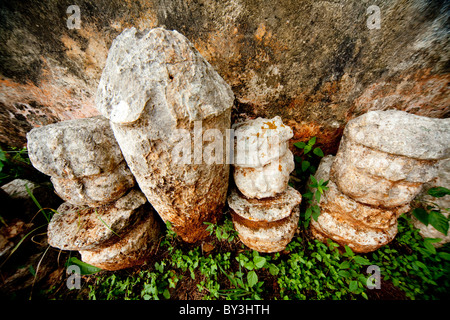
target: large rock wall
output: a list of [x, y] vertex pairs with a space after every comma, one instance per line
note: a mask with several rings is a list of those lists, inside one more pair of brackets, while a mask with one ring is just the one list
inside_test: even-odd
[[[449, 73], [449, 1], [403, 0], [383, 1], [379, 0], [325, 1], [268, 1], [234, 0], [230, 1], [194, 0], [109, 1], [104, 0], [18, 1], [1, 2], [0, 10], [0, 145], [25, 145], [25, 134], [33, 127], [68, 119], [88, 117], [99, 114], [94, 107], [95, 94], [112, 40], [127, 26], [142, 29], [160, 26], [177, 30], [188, 38], [232, 88], [236, 97], [234, 117], [259, 116], [269, 118], [279, 115], [294, 131], [292, 142], [303, 140], [315, 135], [325, 152], [335, 152], [343, 129], [348, 120], [369, 110], [394, 108], [429, 117], [448, 117], [450, 101], [447, 91], [450, 78]], [[67, 8], [74, 3], [80, 7], [81, 28], [67, 28]], [[379, 5], [381, 16], [380, 29], [369, 29], [366, 23], [370, 15], [365, 11], [372, 5]]]

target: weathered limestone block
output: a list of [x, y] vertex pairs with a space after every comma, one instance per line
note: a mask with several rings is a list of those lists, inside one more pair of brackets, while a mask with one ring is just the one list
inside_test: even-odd
[[376, 150], [355, 142], [344, 135], [341, 140], [332, 171], [341, 173], [346, 171], [348, 167], [352, 169], [355, 168], [369, 175], [383, 178], [390, 181], [397, 182], [401, 181], [410, 182], [416, 182], [425, 183], [437, 176], [437, 160], [423, 160], [415, 159], [404, 156], [400, 156]]
[[48, 227], [48, 243], [52, 246], [64, 250], [81, 250], [96, 249], [110, 245], [126, 235], [134, 226], [137, 221], [144, 219], [148, 219], [148, 216], [153, 214], [151, 208], [142, 192], [138, 190], [131, 190], [130, 192], [116, 201], [96, 208], [92, 208], [87, 206], [79, 206], [66, 202], [61, 205], [53, 216]]
[[[369, 252], [375, 250], [391, 241], [395, 236], [397, 232], [397, 218], [400, 214], [409, 211], [408, 205], [398, 207], [391, 209], [385, 209], [371, 206], [360, 203], [341, 193], [336, 184], [331, 179], [328, 184], [329, 190], [325, 191], [320, 200], [319, 205], [321, 212], [317, 221], [311, 219], [311, 229], [314, 235], [321, 240], [329, 238], [343, 245], [347, 244], [350, 248], [356, 252]], [[315, 178], [318, 179], [329, 180], [330, 169], [335, 158], [331, 155], [323, 158], [316, 173]]]
[[319, 204], [321, 209], [326, 211], [337, 219], [345, 219], [355, 224], [361, 224], [370, 228], [386, 229], [391, 227], [396, 224], [396, 220], [401, 214], [410, 211], [410, 205], [399, 206], [387, 209], [364, 204], [354, 200], [341, 192], [333, 180], [329, 180], [330, 170], [331, 167], [336, 158], [332, 156], [326, 156], [323, 159], [315, 175], [315, 179], [329, 181], [327, 185], [329, 189], [322, 195]]
[[54, 177], [50, 177], [56, 192], [60, 197], [66, 201], [76, 205], [83, 205], [87, 204], [91, 206], [96, 206], [106, 204], [119, 198], [125, 193], [134, 185], [135, 181], [129, 170], [125, 161], [123, 161], [112, 171], [107, 173], [93, 176], [88, 176], [75, 179], [69, 179]]
[[[438, 167], [438, 172], [437, 177], [428, 183], [424, 184], [424, 189], [422, 193], [418, 195], [417, 200], [422, 201], [429, 201], [434, 203], [438, 205], [442, 214], [448, 218], [450, 212], [450, 195], [445, 196], [440, 198], [436, 198], [431, 196], [426, 193], [427, 190], [433, 187], [444, 187], [450, 190], [450, 159], [444, 159], [439, 162]], [[450, 242], [450, 231], [446, 236], [442, 233], [437, 230], [430, 224], [427, 226], [412, 216], [413, 223], [416, 228], [420, 229], [420, 234], [425, 238], [441, 238], [442, 240], [436, 243], [433, 243], [433, 246], [440, 247], [446, 243]], [[448, 211], [444, 209], [448, 209]]]
[[349, 166], [340, 166], [340, 162], [338, 159], [331, 172], [331, 177], [338, 187], [341, 192], [359, 202], [375, 206], [380, 206], [390, 208], [406, 205], [411, 202], [414, 198], [421, 190], [423, 184], [419, 182], [394, 181], [390, 181], [386, 179], [368, 174], [358, 168]]
[[311, 230], [313, 235], [318, 239], [325, 242], [328, 238], [342, 245], [348, 245], [354, 252], [365, 253], [376, 250], [382, 246], [387, 244], [394, 239], [397, 233], [397, 223], [387, 229], [379, 229], [369, 228], [359, 225], [356, 226], [347, 220], [343, 219], [339, 219], [325, 211], [323, 211], [318, 218], [318, 221], [311, 220]]
[[157, 241], [159, 234], [159, 226], [152, 213], [146, 219], [142, 219], [134, 225], [132, 230], [126, 234], [116, 242], [107, 247], [91, 250], [80, 250], [82, 261], [103, 269], [112, 271], [126, 268], [142, 264], [146, 261], [151, 254], [152, 250], [157, 246]]
[[386, 111], [370, 111], [348, 122], [344, 130], [345, 137], [355, 142], [376, 150], [395, 155], [403, 156], [415, 159], [428, 160], [436, 160], [450, 157], [450, 119], [441, 119], [425, 117], [412, 114], [403, 111], [391, 110]]
[[[212, 163], [205, 163], [209, 158], [204, 154], [209, 144], [202, 150], [202, 129], [205, 133], [204, 138], [214, 136], [215, 155], [224, 150], [226, 130], [230, 128], [231, 107], [235, 98], [229, 86], [184, 36], [177, 32], [158, 28], [139, 33], [136, 29], [132, 28], [123, 31], [112, 43], [98, 88], [96, 103], [98, 110], [109, 119], [117, 141], [128, 164], [144, 194], [163, 219], [171, 222], [175, 231], [187, 242], [194, 242], [208, 235], [203, 222], [215, 222], [222, 213], [228, 187], [229, 165], [219, 157]], [[181, 162], [179, 158], [180, 145], [183, 155]], [[191, 137], [193, 137], [193, 158], [191, 151]]]
[[237, 189], [233, 189], [228, 198], [228, 203], [231, 210], [232, 217], [235, 228], [242, 242], [250, 248], [262, 252], [275, 252], [282, 251], [292, 239], [296, 230], [300, 213], [298, 205], [300, 204], [302, 198], [299, 192], [292, 187], [288, 187], [285, 192], [281, 193], [277, 197], [261, 199], [250, 199], [240, 194]]
[[294, 157], [291, 151], [289, 149], [281, 158], [273, 160], [264, 166], [254, 168], [235, 166], [234, 169], [234, 180], [239, 190], [248, 198], [259, 198], [257, 199], [276, 196], [277, 194], [285, 191], [288, 185], [290, 173], [295, 169]]
[[432, 179], [436, 174], [436, 161], [450, 156], [450, 119], [436, 119], [418, 116], [401, 111], [391, 110], [389, 111], [372, 111], [350, 121], [346, 126], [336, 159], [331, 171], [332, 180], [337, 184], [341, 192], [360, 202], [376, 206], [394, 207], [408, 204], [422, 190], [422, 184]]
[[235, 148], [234, 165], [241, 167], [260, 167], [268, 164], [274, 160], [278, 159], [284, 155], [288, 149], [287, 141], [293, 137], [293, 130], [288, 126], [284, 125], [280, 117], [278, 116], [271, 119], [259, 118], [239, 123], [233, 125], [235, 140]]
[[65, 121], [33, 129], [27, 135], [29, 156], [33, 166], [43, 173], [51, 176], [56, 190], [61, 198], [72, 203], [81, 205], [98, 206], [116, 200], [126, 193], [135, 183], [134, 178], [126, 165], [122, 154], [109, 125], [109, 121], [101, 116], [90, 118]]

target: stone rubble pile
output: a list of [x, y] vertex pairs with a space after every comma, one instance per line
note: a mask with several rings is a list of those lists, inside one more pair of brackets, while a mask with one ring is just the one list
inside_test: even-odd
[[235, 228], [242, 242], [250, 248], [262, 252], [273, 252], [282, 251], [293, 238], [299, 219], [301, 197], [300, 193], [288, 185], [289, 175], [295, 167], [293, 155], [288, 148], [287, 142], [293, 135], [292, 129], [282, 124], [281, 117], [270, 119], [259, 118], [233, 125], [236, 138], [234, 172], [233, 172], [236, 188], [232, 189], [228, 198], [228, 202]]
[[439, 160], [450, 157], [450, 119], [435, 119], [418, 116], [401, 111], [371, 111], [347, 123], [336, 157], [330, 156], [323, 158], [315, 175], [316, 179], [330, 180], [328, 185], [329, 189], [322, 197], [319, 203], [321, 213], [317, 221], [312, 220], [311, 226], [313, 234], [318, 238], [323, 240], [329, 238], [343, 245], [346, 244], [356, 252], [371, 252], [390, 242], [397, 234], [397, 219], [399, 215], [410, 210], [409, 204], [421, 190], [424, 183], [434, 178], [437, 174], [437, 164]]
[[[27, 135], [29, 156], [33, 166], [45, 174], [49, 175], [57, 193], [65, 202], [59, 206], [48, 225], [48, 242], [51, 246], [66, 250], [77, 250], [81, 252], [83, 261], [107, 270], [115, 270], [139, 264], [147, 257], [159, 233], [159, 228], [153, 212], [144, 195], [138, 189], [133, 189], [135, 181], [124, 160], [119, 147], [115, 140], [108, 120], [101, 117], [65, 121], [33, 129]], [[144, 243], [136, 239], [147, 239]]]

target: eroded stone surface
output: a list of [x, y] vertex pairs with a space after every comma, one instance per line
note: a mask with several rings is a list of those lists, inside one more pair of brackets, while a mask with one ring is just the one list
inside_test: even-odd
[[323, 158], [323, 159], [315, 175], [316, 179], [325, 181], [329, 180], [327, 185], [328, 189], [321, 197], [319, 205], [321, 209], [326, 211], [337, 219], [345, 219], [355, 224], [362, 224], [370, 228], [386, 229], [391, 227], [396, 223], [398, 216], [410, 210], [409, 204], [404, 205], [391, 208], [390, 209], [367, 205], [354, 200], [341, 192], [333, 180], [329, 181], [330, 168], [337, 157], [327, 156]]
[[[409, 206], [403, 206], [392, 209], [386, 209], [369, 206], [358, 202], [341, 193], [336, 184], [331, 179], [328, 184], [329, 190], [325, 191], [320, 200], [319, 205], [321, 212], [317, 221], [311, 218], [311, 228], [315, 236], [319, 239], [323, 240], [329, 238], [337, 242], [342, 245], [347, 245], [356, 252], [369, 252], [375, 250], [391, 241], [395, 236], [397, 232], [397, 217], [408, 210]], [[335, 157], [330, 155], [323, 158], [316, 173], [315, 178], [318, 179], [329, 180], [330, 172]]]
[[340, 191], [355, 200], [359, 202], [375, 206], [380, 206], [389, 208], [406, 205], [411, 202], [414, 198], [422, 189], [423, 184], [418, 182], [396, 181], [390, 181], [386, 179], [368, 174], [362, 170], [349, 165], [340, 167], [338, 161], [333, 167], [331, 173], [331, 178], [337, 185]]
[[294, 207], [300, 204], [302, 198], [300, 193], [289, 185], [286, 190], [275, 197], [260, 199], [255, 199], [247, 198], [241, 194], [236, 188], [231, 189], [228, 199], [228, 205], [237, 214], [248, 220], [264, 222], [271, 222], [283, 219], [290, 215]]
[[267, 224], [254, 222], [250, 220], [246, 220], [236, 214], [232, 214], [234, 226], [242, 242], [251, 249], [261, 252], [269, 253], [282, 251], [292, 239], [296, 231], [299, 219], [300, 211], [299, 207], [295, 207], [289, 216], [281, 220], [272, 222]]
[[379, 151], [365, 146], [350, 139], [346, 136], [343, 136], [339, 145], [339, 149], [335, 160], [334, 171], [346, 171], [348, 167], [352, 168], [356, 168], [361, 171], [370, 175], [383, 178], [395, 182], [400, 181], [425, 183], [437, 176], [437, 160], [420, 160]]
[[293, 130], [288, 126], [284, 125], [280, 117], [277, 116], [271, 119], [259, 118], [239, 123], [233, 125], [235, 140], [235, 148], [234, 165], [242, 167], [250, 167], [254, 168], [263, 166], [283, 156], [288, 148], [287, 142], [293, 135]]
[[287, 244], [291, 241], [297, 227], [299, 216], [299, 205], [302, 198], [299, 192], [289, 186], [284, 192], [275, 197], [262, 199], [250, 199], [240, 194], [238, 190], [233, 189], [228, 198], [228, 203], [232, 213], [233, 222], [236, 229], [242, 242], [252, 249], [262, 252], [275, 252], [283, 250]]
[[263, 166], [254, 168], [246, 167], [234, 166], [234, 170], [233, 174], [235, 183], [239, 190], [248, 198], [260, 198], [273, 197], [287, 189], [290, 174], [295, 168], [294, 158], [291, 151], [287, 150], [285, 154], [279, 158], [274, 160]]
[[100, 116], [90, 118], [65, 121], [33, 129], [27, 134], [29, 158], [35, 168], [47, 175], [71, 179], [88, 176], [98, 175], [103, 173], [112, 171], [115, 168], [124, 160], [119, 147], [115, 139], [108, 120]]
[[74, 179], [69, 179], [54, 177], [50, 177], [56, 192], [60, 197], [66, 201], [76, 205], [87, 205], [93, 207], [100, 206], [116, 200], [126, 193], [129, 189], [133, 187], [135, 183], [134, 177], [131, 175], [125, 160], [113, 170], [99, 175], [82, 177]]
[[126, 193], [135, 183], [134, 177], [127, 166], [109, 124], [108, 120], [101, 116], [91, 118], [65, 121], [31, 130], [27, 135], [30, 160], [35, 168], [50, 176], [58, 195], [66, 201], [80, 205], [99, 206], [118, 199]]
[[324, 210], [320, 215], [317, 222], [313, 218], [311, 221], [311, 229], [314, 236], [323, 241], [329, 238], [342, 245], [347, 245], [355, 252], [364, 253], [373, 251], [388, 243], [394, 239], [397, 232], [397, 223], [387, 229], [375, 229], [353, 224], [347, 220], [343, 219], [338, 219]]
[[420, 116], [402, 111], [394, 110], [386, 111], [370, 111], [348, 122], [344, 130], [344, 134], [347, 138], [365, 146], [390, 154], [425, 160], [436, 160], [450, 157], [450, 119], [438, 119]]
[[116, 242], [106, 247], [95, 250], [80, 250], [82, 261], [103, 269], [112, 271], [126, 268], [141, 264], [145, 262], [157, 244], [157, 240], [160, 232], [159, 226], [152, 212], [145, 218], [134, 225], [132, 230], [126, 234]]
[[146, 219], [152, 213], [150, 205], [144, 205], [148, 202], [143, 193], [138, 190], [131, 190], [130, 192], [116, 201], [106, 205], [97, 208], [93, 208], [86, 206], [79, 206], [66, 202], [61, 205], [53, 216], [48, 227], [48, 242], [51, 246], [59, 248], [63, 250], [80, 250], [97, 249], [110, 245], [126, 235], [133, 228], [135, 223], [142, 219]]
[[202, 130], [214, 129], [220, 132], [221, 137], [225, 137], [225, 130], [230, 128], [230, 115], [234, 96], [229, 86], [184, 36], [177, 32], [158, 28], [143, 32], [138, 32], [135, 28], [124, 30], [112, 43], [99, 85], [96, 99], [97, 107], [104, 116], [111, 120], [111, 125], [122, 152], [142, 191], [163, 219], [171, 222], [175, 231], [187, 242], [194, 242], [206, 236], [204, 221], [215, 222], [225, 204], [228, 185], [229, 167], [224, 161], [218, 164], [208, 165], [198, 157], [198, 150], [194, 141], [193, 158], [189, 155], [187, 164], [176, 163], [172, 154], [180, 139], [190, 139], [194, 137], [195, 121], [200, 121]]

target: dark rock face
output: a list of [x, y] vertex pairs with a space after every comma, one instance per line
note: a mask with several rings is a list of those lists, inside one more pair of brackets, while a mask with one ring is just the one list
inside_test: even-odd
[[[398, 109], [425, 116], [440, 118], [449, 116], [450, 97], [446, 93], [449, 82], [449, 36], [448, 23], [450, 3], [446, 1], [405, 0], [385, 1], [296, 1], [260, 2], [241, 0], [215, 2], [204, 0], [199, 1], [161, 0], [124, 2], [87, 0], [79, 2], [81, 25], [79, 29], [68, 29], [66, 9], [74, 3], [70, 1], [40, 1], [31, 0], [2, 2], [0, 10], [0, 143], [18, 146], [25, 144], [25, 133], [33, 127], [68, 119], [88, 117], [98, 114], [94, 106], [94, 97], [111, 42], [124, 28], [133, 27], [140, 30], [161, 26], [179, 31], [189, 39], [232, 88], [236, 97], [234, 118], [258, 117], [272, 118], [278, 114], [294, 131], [293, 143], [316, 135], [319, 143], [325, 152], [335, 152], [344, 126], [349, 120], [370, 110]], [[368, 29], [366, 21], [372, 15], [365, 10], [374, 3], [380, 7], [380, 29]]]

